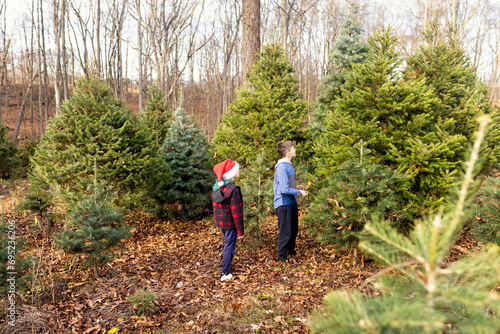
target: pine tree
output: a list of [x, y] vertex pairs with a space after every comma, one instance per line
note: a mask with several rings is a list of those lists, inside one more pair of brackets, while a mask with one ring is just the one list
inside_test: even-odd
[[172, 180], [163, 187], [160, 192], [162, 197], [166, 202], [181, 204], [183, 217], [186, 219], [189, 217], [200, 213], [202, 207], [210, 204], [210, 190], [213, 177], [213, 173], [209, 165], [209, 157], [207, 152], [209, 144], [204, 133], [199, 129], [197, 129], [194, 122], [188, 118], [185, 112], [182, 108], [178, 108], [174, 115], [174, 120], [170, 127], [164, 142], [160, 150], [160, 156], [167, 165], [169, 166], [173, 176]]
[[67, 223], [64, 230], [55, 235], [55, 243], [62, 249], [70, 253], [81, 254], [85, 254], [87, 263], [93, 266], [95, 277], [99, 278], [98, 269], [98, 265], [109, 261], [114, 249], [122, 246], [122, 240], [129, 237], [129, 232], [131, 228], [120, 223], [124, 215], [113, 205], [114, 199], [103, 185], [95, 183], [88, 188], [88, 195], [84, 195], [69, 214]]
[[148, 97], [146, 104], [141, 113], [141, 119], [149, 133], [151, 140], [160, 148], [164, 141], [171, 123], [171, 113], [168, 109], [165, 99], [165, 95], [159, 86], [155, 85], [148, 88]]
[[366, 143], [361, 140], [351, 151], [352, 159], [344, 163], [337, 172], [327, 177], [320, 190], [315, 196], [305, 217], [304, 222], [311, 227], [308, 232], [317, 235], [320, 242], [332, 243], [344, 248], [356, 251], [360, 234], [365, 224], [371, 220], [374, 215], [384, 219], [388, 219], [398, 210], [393, 189], [395, 184], [404, 182], [404, 176], [392, 171], [387, 167], [380, 166], [372, 162], [370, 150], [365, 147]]
[[[473, 169], [478, 157], [488, 118], [483, 117], [463, 182], [453, 209], [446, 213], [441, 212], [433, 217], [429, 217], [418, 223], [409, 236], [400, 234], [388, 225], [377, 221], [367, 224], [366, 230], [370, 238], [360, 244], [361, 249], [389, 266], [369, 280], [374, 281], [375, 297], [368, 293], [336, 291], [329, 293], [325, 299], [325, 308], [314, 313], [310, 322], [312, 331], [316, 333], [435, 333], [446, 332], [469, 333], [497, 333], [500, 323], [498, 316], [500, 309], [500, 296], [496, 290], [500, 275], [500, 254], [498, 246], [492, 246], [476, 256], [448, 264], [444, 260], [451, 250], [462, 230], [465, 206], [470, 200], [467, 193], [473, 181]], [[392, 273], [398, 270], [400, 274]]]
[[327, 73], [318, 86], [318, 96], [316, 100], [314, 113], [312, 117], [311, 128], [313, 132], [313, 137], [326, 130], [324, 122], [327, 112], [335, 109], [335, 100], [342, 95], [341, 91], [347, 79], [347, 74], [351, 71], [353, 64], [360, 64], [365, 62], [368, 51], [368, 43], [361, 41], [363, 31], [361, 23], [358, 20], [358, 12], [359, 8], [357, 4], [352, 4], [351, 9], [343, 24], [341, 33], [330, 55], [327, 67]]
[[[500, 158], [500, 147], [498, 143], [500, 139], [500, 121], [499, 110], [493, 106], [489, 98], [488, 87], [477, 77], [468, 57], [465, 52], [453, 41], [439, 36], [439, 31], [433, 31], [428, 30], [425, 34], [426, 43], [419, 47], [418, 52], [407, 59], [408, 66], [405, 73], [414, 73], [419, 77], [425, 77], [428, 83], [441, 103], [440, 117], [447, 120], [453, 125], [447, 132], [452, 135], [461, 134], [468, 143], [473, 139], [476, 124], [475, 119], [481, 115], [489, 115], [493, 120], [487, 134], [481, 155], [483, 159], [482, 166], [483, 171]], [[455, 157], [460, 160], [466, 156], [467, 145], [456, 147]]]
[[[443, 201], [455, 179], [455, 175], [461, 163], [463, 149], [467, 144], [467, 138], [461, 134], [454, 132], [454, 120], [445, 117], [441, 114], [442, 104], [424, 77], [416, 77], [414, 73], [401, 71], [403, 60], [396, 48], [396, 38], [390, 29], [387, 32], [376, 34], [369, 40], [370, 50], [367, 61], [363, 64], [354, 66], [347, 79], [343, 96], [337, 100], [337, 106], [335, 111], [328, 113], [326, 120], [327, 128], [325, 134], [321, 135], [315, 143], [315, 165], [317, 175], [321, 177], [331, 173], [350, 158], [347, 150], [360, 140], [366, 141], [368, 147], [373, 153], [375, 163], [387, 166], [396, 171], [408, 175], [406, 186], [395, 190], [397, 200], [406, 218], [412, 220], [415, 212], [423, 213], [438, 207]], [[406, 219], [398, 222], [406, 223]]]
[[98, 163], [98, 178], [115, 189], [121, 195], [116, 199], [119, 205], [129, 208], [140, 206], [146, 207], [154, 206], [153, 198], [168, 178], [168, 168], [158, 156], [154, 145], [148, 137], [148, 132], [125, 105], [123, 101], [114, 96], [110, 87], [98, 78], [83, 78], [77, 84], [70, 99], [66, 100], [60, 108], [62, 114], [52, 118], [32, 160], [33, 167], [29, 174], [32, 196], [50, 202], [56, 201], [63, 207], [71, 208], [73, 204], [79, 201], [92, 181], [94, 173], [94, 164]]
[[7, 127], [6, 127], [0, 123], [0, 175], [4, 178], [11, 176], [14, 168], [19, 164], [19, 160], [17, 155], [17, 151], [16, 147], [14, 143], [11, 139], [7, 137]]
[[219, 126], [215, 132], [212, 142], [214, 153], [218, 160], [231, 159], [236, 160], [243, 168], [253, 163], [264, 147], [265, 155], [265, 165], [270, 174], [275, 161], [279, 158], [276, 149], [278, 143], [285, 140], [293, 141], [297, 149], [298, 160], [310, 156], [309, 137], [304, 123], [308, 112], [308, 104], [301, 100], [297, 79], [293, 77], [294, 68], [286, 58], [282, 49], [279, 45], [267, 45], [262, 48], [257, 62], [252, 66], [252, 70], [247, 74], [251, 87], [245, 87], [239, 91], [239, 96], [233, 101]]
[[500, 179], [496, 177], [489, 177], [482, 186], [478, 197], [479, 199], [477, 206], [477, 215], [472, 220], [472, 232], [478, 239], [484, 242], [496, 244], [496, 245], [500, 246]]

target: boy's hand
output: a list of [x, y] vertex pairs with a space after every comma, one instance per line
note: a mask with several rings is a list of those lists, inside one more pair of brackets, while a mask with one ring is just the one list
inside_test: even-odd
[[243, 239], [244, 237], [244, 235], [241, 235], [237, 236], [237, 239]]
[[300, 195], [303, 196], [307, 196], [308, 194], [308, 192], [303, 190], [300, 190]]

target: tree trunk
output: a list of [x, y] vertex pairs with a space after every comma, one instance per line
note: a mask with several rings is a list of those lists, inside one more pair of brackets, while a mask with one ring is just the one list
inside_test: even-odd
[[19, 111], [17, 120], [14, 131], [13, 140], [15, 142], [17, 142], [17, 140], [19, 133], [22, 120], [28, 97], [30, 97], [34, 81], [38, 75], [38, 71], [31, 79], [28, 89], [25, 95]]
[[61, 8], [60, 24], [61, 32], [62, 54], [62, 71], [63, 97], [64, 100], [68, 99], [68, 76], [67, 69], [68, 65], [66, 45], [66, 25], [65, 23], [67, 19], [69, 22], [69, 16], [66, 8], [67, 4], [67, 0], [63, 0]]
[[45, 109], [44, 107], [46, 125], [48, 123], [49, 117], [49, 95], [48, 78], [47, 63], [46, 56], [45, 39], [45, 35], [43, 15], [43, 4], [42, 0], [40, 0], [40, 23], [41, 21], [40, 27], [41, 29], [42, 47], [43, 69], [44, 93]]
[[142, 56], [142, 44], [141, 27], [142, 23], [141, 16], [141, 12], [140, 5], [141, 1], [137, 0], [137, 8], [138, 30], [138, 48], [139, 58], [138, 62], [139, 72], [138, 85], [139, 83], [139, 113], [141, 113], [143, 108], [143, 76], [142, 69], [143, 65]]
[[452, 11], [452, 35], [456, 42], [459, 38], [458, 33], [458, 19], [459, 5], [459, 1], [457, 0], [453, 0]]
[[[37, 0], [37, 29], [38, 63], [38, 72], [42, 74], [42, 60], [41, 56], [42, 52], [41, 43], [41, 35], [40, 28], [41, 30], [40, 22], [41, 0]], [[41, 75], [38, 81], [38, 104], [39, 108], [40, 126], [40, 136], [42, 136], [44, 132], [43, 106], [42, 103], [42, 80]]]
[[247, 85], [249, 83], [246, 75], [250, 70], [251, 66], [257, 61], [258, 53], [260, 49], [260, 0], [242, 0], [242, 67], [243, 85]]
[[[56, 114], [59, 114], [60, 98], [60, 39], [60, 35], [61, 31], [60, 27], [59, 10], [59, 0], [54, 0], [54, 17], [53, 21], [55, 38], [55, 71], [54, 82], [55, 98], [55, 102]], [[66, 0], [62, 0], [63, 2]]]
[[101, 74], [101, 60], [100, 56], [101, 52], [100, 39], [100, 20], [101, 14], [100, 5], [101, 1], [97, 0], [97, 12], [96, 17], [97, 15], [96, 30], [96, 41], [97, 47], [96, 54], [97, 52], [96, 59], [96, 67], [97, 75], [100, 76]]

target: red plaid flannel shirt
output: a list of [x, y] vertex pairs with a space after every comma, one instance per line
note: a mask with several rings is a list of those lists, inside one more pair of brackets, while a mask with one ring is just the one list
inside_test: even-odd
[[[222, 229], [227, 230], [235, 228], [240, 236], [244, 235], [243, 205], [242, 196], [239, 186], [235, 185], [233, 182], [223, 187], [219, 190], [225, 199], [222, 203], [213, 202], [214, 218], [214, 222], [216, 226]], [[212, 198], [213, 200], [213, 193]]]

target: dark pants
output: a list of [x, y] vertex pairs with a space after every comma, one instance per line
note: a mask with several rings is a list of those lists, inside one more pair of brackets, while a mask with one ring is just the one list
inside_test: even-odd
[[280, 206], [276, 209], [276, 213], [278, 217], [278, 227], [279, 231], [278, 240], [278, 248], [277, 252], [279, 257], [283, 257], [285, 258], [289, 255], [295, 255], [295, 244], [298, 233], [298, 208], [297, 203], [293, 205], [286, 205]]
[[235, 228], [231, 230], [221, 230], [225, 240], [224, 244], [223, 259], [222, 270], [222, 274], [226, 274], [230, 272], [230, 269], [233, 257], [235, 253], [235, 250], [237, 238], [237, 232]]

